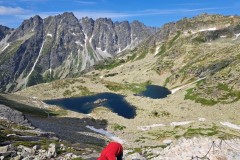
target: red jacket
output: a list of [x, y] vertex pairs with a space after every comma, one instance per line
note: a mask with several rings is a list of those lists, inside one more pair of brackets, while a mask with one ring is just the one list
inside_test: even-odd
[[116, 157], [119, 160], [121, 160], [123, 155], [123, 148], [121, 144], [116, 142], [110, 142], [102, 151], [100, 157], [96, 160], [116, 160]]

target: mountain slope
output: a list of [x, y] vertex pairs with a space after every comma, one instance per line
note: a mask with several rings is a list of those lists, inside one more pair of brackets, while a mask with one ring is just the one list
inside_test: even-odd
[[93, 19], [85, 17], [79, 20], [71, 13], [65, 13], [55, 16], [51, 16], [44, 19], [38, 16], [36, 16], [24, 21], [19, 28], [10, 33], [8, 31], [8, 36], [1, 40], [0, 65], [1, 91], [8, 91], [17, 90], [24, 87], [44, 82], [51, 81], [55, 79], [59, 79], [78, 74], [82, 71], [87, 69], [99, 61], [112, 57], [127, 49], [135, 47], [139, 43], [147, 37], [155, 32], [155, 29], [147, 27], [141, 23], [137, 21], [131, 23], [127, 22], [117, 22], [113, 23], [110, 19], [104, 18], [100, 18], [95, 21]]
[[5, 36], [11, 32], [11, 29], [5, 26], [0, 25], [0, 42], [4, 37], [5, 39]]
[[[195, 89], [189, 90], [189, 94], [185, 95], [187, 99], [191, 99], [201, 103], [211, 105], [219, 102], [226, 103], [237, 101], [240, 97], [240, 83], [239, 78], [240, 73], [239, 62], [240, 52], [239, 54], [240, 40], [239, 36], [240, 30], [240, 17], [234, 16], [208, 15], [204, 14], [190, 19], [185, 19], [178, 21], [175, 23], [170, 23], [163, 26], [158, 33], [150, 37], [134, 49], [129, 52], [126, 52], [124, 56], [117, 59], [111, 63], [96, 67], [96, 69], [108, 69], [108, 75], [115, 75], [107, 78], [108, 80], [113, 81], [125, 80], [129, 81], [133, 80], [142, 82], [151, 80], [154, 83], [163, 85], [169, 88], [174, 88], [188, 84], [199, 79], [205, 79], [197, 83], [198, 84]], [[156, 75], [151, 71], [155, 71], [159, 77], [156, 81]], [[121, 66], [124, 66], [125, 70], [121, 69]], [[125, 75], [131, 71], [131, 75]], [[150, 77], [147, 73], [148, 71], [151, 76]]]

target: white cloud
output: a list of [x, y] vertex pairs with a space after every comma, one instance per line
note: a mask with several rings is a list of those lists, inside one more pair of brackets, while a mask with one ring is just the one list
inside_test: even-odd
[[193, 12], [205, 11], [204, 12], [211, 10], [216, 10], [221, 9], [223, 8], [199, 8], [195, 9], [182, 9], [164, 10], [148, 10], [133, 12], [120, 12], [102, 11], [73, 11], [74, 15], [79, 18], [87, 16], [95, 19], [100, 17], [117, 18], [135, 17], [145, 16], [158, 15], [166, 15], [182, 13]]
[[[163, 10], [156, 10], [154, 9], [141, 11], [131, 12], [122, 12], [104, 11], [67, 11], [69, 12], [73, 12], [76, 17], [80, 19], [80, 18], [85, 17], [90, 17], [94, 19], [100, 18], [100, 17], [104, 18], [104, 17], [116, 19], [131, 17], [151, 16], [156, 15], [167, 15], [193, 12], [197, 12], [201, 11], [206, 12], [210, 10], [215, 10], [224, 9], [222, 8], [196, 8], [194, 9], [181, 9]], [[57, 12], [35, 12], [30, 12], [26, 14], [21, 14], [15, 15], [18, 17], [22, 19], [26, 19], [34, 16], [37, 15], [42, 16], [40, 17], [45, 18], [49, 16], [53, 16], [59, 14], [61, 14], [66, 11], [59, 11]]]
[[135, 17], [145, 16], [160, 15], [166, 15], [183, 13], [192, 12], [197, 12], [201, 11], [206, 12], [210, 10], [215, 10], [224, 9], [222, 8], [198, 8], [194, 9], [181, 9], [163, 10], [148, 10], [132, 12], [120, 12], [102, 11], [73, 11], [74, 15], [79, 18], [87, 16], [89, 17], [96, 18], [102, 17], [115, 18]]
[[0, 15], [11, 15], [18, 14], [22, 14], [26, 12], [27, 11], [22, 8], [18, 7], [12, 7], [0, 6]]

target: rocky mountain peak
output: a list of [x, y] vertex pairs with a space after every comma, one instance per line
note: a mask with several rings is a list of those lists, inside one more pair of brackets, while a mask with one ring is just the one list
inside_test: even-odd
[[55, 16], [63, 22], [64, 23], [68, 23], [66, 24], [73, 25], [74, 23], [78, 23], [78, 21], [77, 17], [75, 17], [75, 15], [71, 12], [64, 12], [64, 13], [57, 16]]
[[39, 16], [34, 16], [27, 20], [24, 20], [22, 24], [17, 28], [8, 40], [8, 42], [10, 42], [14, 41], [18, 39], [24, 38], [24, 37], [29, 35], [36, 31], [39, 31], [42, 27], [43, 23], [43, 19]]
[[10, 33], [11, 29], [5, 26], [0, 25], [0, 41], [4, 38], [5, 38], [6, 35]]
[[85, 17], [79, 20], [70, 12], [65, 12], [65, 13], [43, 19], [39, 16], [32, 17], [25, 21], [16, 29], [13, 32], [6, 42], [1, 42], [2, 53], [12, 55], [7, 57], [0, 56], [0, 72], [1, 70], [0, 78], [4, 77], [1, 83], [0, 88], [5, 85], [2, 90], [14, 90], [39, 83], [61, 78], [70, 77], [75, 74], [78, 74], [92, 66], [98, 62], [116, 55], [127, 49], [133, 48], [149, 36], [153, 34], [152, 30], [141, 23], [137, 21], [131, 23], [127, 22], [121, 22], [115, 23], [109, 18], [99, 18], [95, 20], [91, 18]]
[[239, 24], [240, 20], [240, 18], [239, 17], [231, 16], [225, 16], [217, 14], [203, 14], [190, 18], [184, 18], [176, 22], [176, 27], [180, 30], [185, 31], [192, 30], [190, 31], [195, 31], [202, 30], [210, 28], [214, 28], [218, 29], [225, 28], [229, 26], [233, 26]]
[[85, 17], [81, 19], [80, 22], [82, 28], [84, 33], [89, 37], [91, 36], [93, 31], [94, 25], [94, 20], [91, 18]]

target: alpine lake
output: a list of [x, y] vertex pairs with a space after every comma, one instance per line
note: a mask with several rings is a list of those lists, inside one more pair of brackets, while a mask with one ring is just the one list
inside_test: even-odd
[[[133, 119], [136, 115], [136, 111], [135, 107], [129, 104], [125, 99], [123, 95], [112, 93], [104, 92], [106, 93], [101, 93], [89, 96], [78, 97], [49, 100], [45, 100], [44, 102], [51, 105], [56, 105], [65, 109], [74, 111], [79, 112], [85, 114], [89, 114], [95, 108], [101, 106], [105, 107], [109, 109], [113, 112], [118, 114], [118, 115], [128, 119]], [[171, 92], [167, 88], [155, 85], [147, 85], [146, 90], [139, 94], [134, 95], [137, 96], [148, 97], [154, 99], [159, 99], [167, 97], [167, 95], [171, 94]]]

